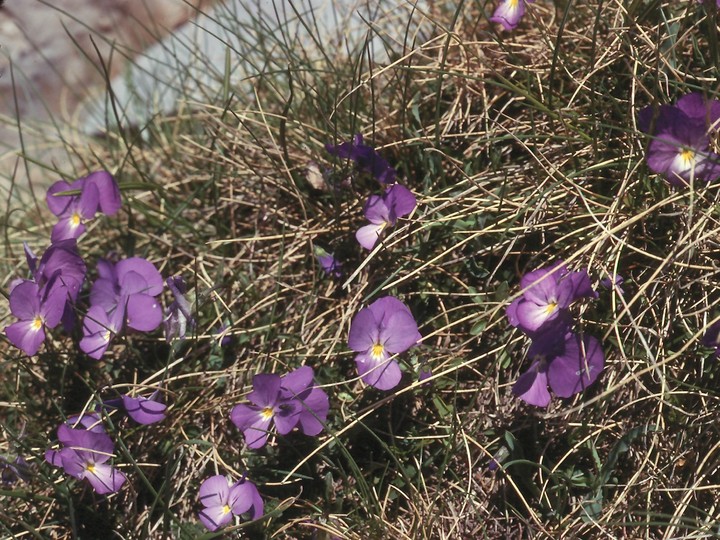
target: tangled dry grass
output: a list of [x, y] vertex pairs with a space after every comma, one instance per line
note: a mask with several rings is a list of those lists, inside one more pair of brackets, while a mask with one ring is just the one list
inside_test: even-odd
[[[3, 452], [26, 454], [36, 469], [30, 484], [0, 491], [5, 537], [94, 538], [103, 529], [123, 538], [196, 538], [204, 534], [195, 518], [197, 485], [209, 474], [250, 472], [267, 501], [268, 517], [235, 533], [247, 538], [704, 538], [720, 536], [719, 362], [698, 340], [718, 315], [718, 186], [709, 184], [676, 191], [648, 171], [642, 157], [649, 141], [635, 128], [636, 111], [649, 104], [669, 102], [693, 89], [717, 97], [717, 27], [711, 7], [694, 3], [596, 1], [579, 4], [534, 3], [518, 31], [500, 34], [488, 22], [489, 4], [432, 2], [425, 9], [402, 3], [391, 16], [412, 23], [413, 33], [393, 33], [394, 24], [368, 26], [386, 47], [388, 61], [377, 64], [368, 50], [316, 49], [278, 40], [269, 64], [285, 67], [256, 73], [250, 92], [229, 93], [225, 101], [190, 104], [137, 130], [116, 131], [95, 142], [87, 162], [113, 170], [123, 185], [128, 209], [114, 222], [97, 222], [81, 243], [89, 259], [113, 252], [146, 256], [156, 262], [164, 275], [184, 275], [192, 285], [199, 326], [190, 340], [168, 344], [159, 336], [130, 336], [100, 365], [81, 357], [67, 336], [59, 336], [36, 358], [27, 358], [3, 344]], [[587, 267], [595, 282], [620, 273], [625, 279], [623, 294], [615, 287], [577, 309], [582, 329], [602, 340], [607, 366], [599, 382], [583, 394], [538, 410], [514, 399], [509, 388], [525, 368], [526, 340], [506, 323], [504, 308], [517, 292], [521, 274], [562, 258], [573, 268]], [[151, 431], [117, 424], [121, 461], [132, 479], [128, 488], [105, 501], [43, 466], [42, 455], [58, 422], [114, 389], [163, 381], [171, 408], [168, 420]], [[293, 436], [261, 452], [248, 451], [227, 416], [258, 372], [283, 372], [303, 364], [312, 365], [333, 403], [326, 431], [318, 440]], [[403, 359], [408, 373], [430, 366], [431, 382], [421, 385], [413, 375], [394, 393], [367, 389], [357, 378], [346, 342], [350, 319], [367, 302], [389, 292], [406, 301], [419, 323], [424, 341]], [[393, 164], [419, 199], [418, 209], [368, 255], [353, 240], [371, 183], [357, 176], [340, 190], [309, 181], [308, 168], [317, 165], [338, 182], [353, 172], [324, 152], [324, 144], [348, 139], [361, 131]], [[46, 219], [31, 209], [6, 215], [6, 282], [23, 271], [17, 257], [21, 241], [42, 242], [48, 231]], [[344, 260], [346, 275], [339, 283], [325, 277], [312, 256], [314, 244], [324, 246]], [[226, 323], [235, 344], [222, 349], [215, 331]], [[498, 471], [487, 469], [493, 455], [503, 463]]]

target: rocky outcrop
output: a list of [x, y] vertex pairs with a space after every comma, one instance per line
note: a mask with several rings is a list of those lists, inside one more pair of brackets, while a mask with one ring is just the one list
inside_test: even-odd
[[87, 97], [92, 88], [103, 87], [106, 69], [110, 76], [120, 73], [127, 60], [181, 25], [196, 13], [197, 8], [206, 8], [212, 0], [14, 0], [6, 0], [0, 11], [0, 176], [7, 176], [14, 163], [18, 143], [17, 116], [30, 127], [25, 134], [31, 143], [41, 138], [43, 129], [32, 130], [32, 124], [53, 119], [72, 123], [72, 117], [78, 104]]

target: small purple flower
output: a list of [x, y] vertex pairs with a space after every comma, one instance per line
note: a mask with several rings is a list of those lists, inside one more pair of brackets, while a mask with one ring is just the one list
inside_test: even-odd
[[9, 461], [0, 455], [0, 482], [5, 485], [11, 485], [15, 483], [19, 480], [26, 482], [30, 481], [31, 471], [30, 466], [22, 456], [17, 456], [13, 461]]
[[233, 517], [239, 517], [244, 514], [249, 514], [250, 519], [258, 519], [263, 516], [264, 504], [256, 486], [251, 482], [243, 478], [234, 484], [223, 475], [215, 475], [204, 480], [199, 489], [199, 501], [204, 507], [199, 513], [199, 519], [208, 530], [215, 531], [229, 524]]
[[573, 301], [583, 298], [597, 298], [597, 294], [592, 288], [590, 280], [586, 270], [570, 272], [561, 260], [550, 266], [527, 273], [521, 279], [522, 296], [514, 300], [507, 308], [506, 313], [510, 324], [531, 336], [547, 330], [551, 324], [555, 324], [560, 328], [567, 327], [567, 309]]
[[116, 265], [104, 260], [98, 262], [98, 272], [100, 276], [93, 285], [90, 296], [91, 306], [101, 306], [107, 314], [112, 314], [117, 308], [122, 312], [124, 321], [127, 326], [135, 330], [146, 332], [152, 331], [161, 324], [163, 317], [161, 306], [156, 297], [162, 293], [163, 287], [162, 277], [153, 264], [145, 259], [136, 257], [119, 261]]
[[81, 429], [74, 429], [65, 424], [61, 424], [57, 430], [58, 439], [63, 446], [60, 450], [47, 450], [45, 456], [46, 461], [52, 465], [63, 468], [66, 473], [80, 480], [87, 479], [94, 490], [99, 494], [105, 494], [118, 491], [126, 480], [125, 475], [107, 463], [110, 459], [114, 451], [114, 445], [107, 433]]
[[492, 22], [500, 23], [507, 31], [514, 30], [518, 25], [520, 20], [525, 13], [526, 3], [533, 3], [535, 0], [502, 0], [489, 20]]
[[620, 286], [624, 283], [624, 278], [618, 274], [616, 274], [610, 277], [604, 278], [600, 281], [600, 285], [604, 288], [609, 290], [612, 289], [616, 289], [619, 295], [624, 295], [625, 293], [624, 289]]
[[186, 297], [187, 287], [182, 277], [177, 276], [167, 278], [166, 282], [174, 298], [173, 302], [167, 308], [164, 319], [165, 339], [170, 342], [173, 338], [184, 339], [188, 328], [194, 329], [196, 325], [195, 317], [194, 319], [190, 303]]
[[[107, 171], [98, 171], [75, 181], [71, 184], [62, 180], [55, 183], [48, 189], [46, 200], [49, 208], [53, 214], [60, 218], [59, 222], [53, 228], [51, 239], [53, 243], [62, 240], [78, 238], [85, 230], [84, 222], [93, 218], [98, 211], [108, 215], [113, 215], [118, 211], [121, 205], [121, 198], [118, 186], [113, 177]], [[67, 191], [81, 191], [76, 195], [57, 195]]]
[[421, 338], [415, 319], [407, 306], [395, 297], [387, 296], [379, 299], [357, 313], [351, 323], [348, 342], [349, 348], [358, 353], [355, 359], [359, 374], [365, 383], [381, 390], [390, 390], [398, 385], [402, 376], [399, 363], [391, 357], [403, 352], [416, 345]]
[[361, 134], [356, 134], [351, 142], [345, 142], [338, 145], [334, 145], [326, 144], [326, 150], [332, 155], [344, 159], [348, 159], [354, 162], [358, 170], [368, 173], [378, 180], [381, 184], [391, 184], [395, 182], [396, 171], [390, 165], [383, 157], [379, 155], [375, 149], [363, 143], [363, 138]]
[[58, 289], [51, 290], [45, 294], [41, 293], [39, 285], [32, 281], [25, 281], [15, 286], [10, 294], [9, 301], [11, 313], [18, 318], [18, 321], [6, 327], [5, 332], [11, 343], [30, 356], [36, 355], [46, 336], [45, 330], [53, 328], [60, 322], [64, 310], [66, 299], [63, 291]]
[[431, 377], [432, 377], [432, 370], [429, 368], [421, 368], [418, 373], [418, 382], [422, 382], [425, 381]]
[[370, 225], [363, 226], [356, 232], [356, 238], [363, 248], [372, 250], [384, 230], [388, 227], [394, 226], [399, 218], [409, 215], [415, 209], [417, 202], [415, 196], [405, 187], [400, 184], [393, 184], [383, 195], [371, 195], [366, 202], [364, 209], [364, 214]]
[[656, 111], [650, 106], [641, 110], [638, 116], [638, 125], [641, 131], [653, 136], [646, 157], [649, 168], [654, 172], [663, 175], [673, 186], [680, 187], [687, 185], [691, 178], [711, 182], [720, 176], [720, 156], [711, 151], [709, 132], [717, 132], [720, 119], [720, 101], [716, 100], [706, 101], [701, 93], [691, 93], [679, 99], [675, 105], [663, 105]]
[[217, 335], [219, 338], [219, 343], [221, 347], [227, 347], [231, 345], [233, 341], [233, 335], [229, 331], [231, 327], [228, 324], [222, 323], [221, 324], [217, 331]]
[[[85, 278], [87, 270], [86, 266], [78, 251], [77, 244], [74, 238], [53, 243], [45, 252], [37, 265], [37, 269], [33, 274], [34, 280], [45, 289], [62, 289], [65, 293], [69, 306], [76, 301]], [[36, 264], [36, 258], [31, 263], [32, 252], [26, 253], [31, 270]]]
[[79, 343], [80, 349], [93, 359], [100, 360], [106, 351], [113, 337], [117, 334], [121, 332], [123, 324], [123, 314], [121, 310], [115, 310], [109, 316], [102, 307], [97, 305], [90, 307], [83, 321], [83, 330], [84, 336]]
[[715, 355], [720, 357], [720, 321], [716, 321], [707, 329], [701, 341], [704, 346], [715, 349]]
[[338, 278], [342, 276], [342, 264], [331, 254], [321, 247], [315, 245], [314, 249], [316, 257], [322, 269], [327, 275]]
[[266, 444], [273, 422], [277, 431], [282, 435], [289, 434], [297, 425], [305, 435], [314, 436], [321, 432], [329, 410], [329, 400], [327, 394], [321, 389], [314, 386], [313, 371], [309, 366], [303, 366], [283, 376], [272, 374], [258, 374], [253, 377], [253, 390], [247, 397], [251, 404], [238, 404], [232, 410], [230, 416], [232, 421], [243, 433], [247, 446], [252, 449], [260, 448]]
[[161, 397], [159, 392], [155, 391], [149, 398], [141, 397], [132, 397], [128, 395], [123, 395], [122, 400], [123, 406], [130, 417], [139, 424], [148, 425], [156, 423], [163, 420], [166, 416], [167, 405], [159, 401]]
[[548, 389], [548, 385], [557, 396], [567, 398], [582, 391], [596, 381], [604, 367], [604, 355], [598, 340], [588, 335], [581, 336], [568, 331], [560, 341], [554, 331], [537, 337], [532, 342], [528, 354], [532, 361], [528, 370], [519, 377], [512, 389], [513, 394], [529, 404], [541, 407], [548, 407], [551, 398]]

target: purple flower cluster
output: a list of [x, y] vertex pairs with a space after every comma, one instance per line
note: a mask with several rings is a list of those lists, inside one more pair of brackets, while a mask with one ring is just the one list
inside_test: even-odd
[[527, 3], [533, 3], [535, 0], [502, 0], [489, 20], [493, 22], [500, 23], [507, 31], [514, 30], [518, 25], [520, 20], [525, 12]]
[[400, 382], [402, 375], [399, 364], [393, 357], [416, 345], [422, 338], [418, 330], [417, 324], [408, 307], [398, 299], [388, 295], [379, 299], [357, 313], [351, 323], [348, 342], [349, 347], [357, 353], [355, 360], [359, 374], [365, 383], [381, 390], [389, 390], [396, 387]]
[[683, 187], [693, 179], [709, 182], [720, 178], [720, 156], [711, 150], [711, 134], [716, 133], [720, 122], [720, 100], [706, 100], [701, 93], [691, 93], [679, 99], [675, 105], [664, 105], [656, 109], [647, 106], [638, 115], [639, 129], [653, 137], [648, 148], [646, 158], [649, 167], [653, 172], [663, 175], [669, 183], [677, 187]]
[[522, 277], [521, 286], [523, 293], [508, 306], [506, 313], [511, 325], [518, 328], [532, 339], [528, 355], [532, 361], [530, 368], [520, 377], [513, 387], [513, 393], [530, 404], [542, 407], [548, 406], [551, 400], [548, 385], [557, 396], [566, 398], [582, 391], [596, 380], [604, 367], [604, 356], [598, 340], [590, 336], [577, 334], [572, 331], [572, 318], [568, 309], [572, 303], [583, 298], [597, 298], [586, 270], [572, 272], [560, 261], [548, 267], [530, 272]]
[[46, 451], [45, 460], [53, 466], [62, 467], [66, 473], [80, 480], [86, 479], [98, 494], [106, 494], [118, 491], [127, 479], [125, 475], [107, 463], [111, 458], [114, 452], [114, 444], [106, 433], [98, 416], [94, 414], [87, 414], [80, 417], [70, 417], [68, 421], [57, 428], [57, 435], [62, 447], [57, 450], [51, 449]]
[[303, 366], [283, 376], [272, 374], [258, 374], [253, 377], [253, 389], [247, 397], [251, 404], [238, 404], [231, 410], [230, 417], [235, 426], [243, 432], [246, 444], [251, 449], [261, 448], [266, 444], [273, 424], [278, 433], [284, 436], [297, 427], [306, 435], [315, 436], [323, 430], [329, 408], [329, 399], [326, 393], [314, 384], [314, 374], [311, 367]]

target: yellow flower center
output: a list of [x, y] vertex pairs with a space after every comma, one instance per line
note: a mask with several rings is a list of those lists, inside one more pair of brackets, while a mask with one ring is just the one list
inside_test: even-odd
[[274, 414], [273, 408], [271, 407], [265, 407], [261, 412], [262, 417], [267, 420], [268, 419], [272, 418]]
[[555, 302], [551, 302], [546, 306], [545, 311], [547, 315], [548, 313], [548, 315], [554, 312], [557, 307], [557, 303]]
[[73, 227], [76, 227], [80, 225], [81, 221], [81, 216], [76, 212], [74, 213], [73, 213], [70, 219], [70, 222]]
[[371, 353], [372, 356], [377, 359], [381, 359], [383, 357], [384, 353], [384, 345], [379, 343], [377, 343], [372, 346]]
[[512, 9], [516, 9], [518, 5], [519, 0], [510, 0], [509, 3], [509, 4]]
[[94, 474], [95, 472], [95, 465], [93, 464], [88, 464], [86, 467], [87, 471]]
[[40, 317], [39, 315], [34, 318], [32, 323], [31, 326], [32, 330], [37, 331], [41, 329], [42, 327], [44, 322], [41, 316]]
[[222, 510], [223, 512], [223, 514], [227, 514], [231, 512], [231, 508], [228, 504], [224, 505]]

